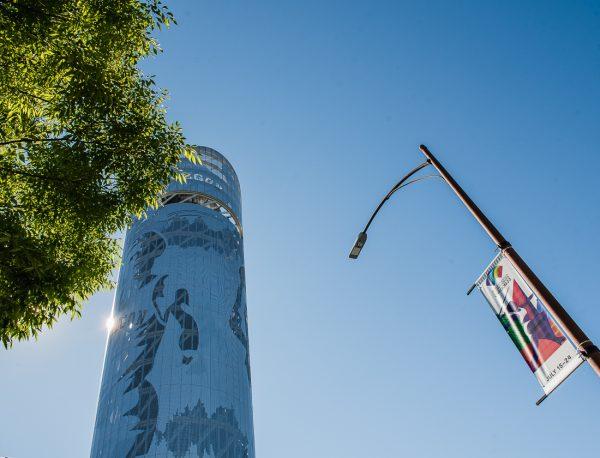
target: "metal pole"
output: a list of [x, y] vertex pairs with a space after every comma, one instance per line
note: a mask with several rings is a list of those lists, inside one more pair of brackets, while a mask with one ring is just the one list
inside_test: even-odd
[[499, 247], [521, 275], [528, 283], [532, 290], [544, 303], [550, 313], [577, 347], [584, 355], [596, 374], [600, 377], [600, 351], [571, 317], [558, 301], [535, 274], [506, 239], [502, 235], [434, 156], [425, 145], [420, 145], [420, 149], [432, 165], [439, 173], [488, 234], [495, 244]]

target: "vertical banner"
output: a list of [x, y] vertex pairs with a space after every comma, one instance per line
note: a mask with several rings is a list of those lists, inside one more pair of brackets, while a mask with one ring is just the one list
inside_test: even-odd
[[563, 333], [557, 324], [547, 311], [544, 304], [533, 292], [530, 287], [503, 253], [500, 253], [478, 279], [476, 285], [489, 303], [497, 317], [543, 388], [545, 395], [538, 404], [575, 370], [585, 360]]

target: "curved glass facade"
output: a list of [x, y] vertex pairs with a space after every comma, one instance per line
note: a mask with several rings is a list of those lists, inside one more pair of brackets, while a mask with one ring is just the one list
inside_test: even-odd
[[187, 175], [186, 184], [171, 182], [162, 200], [163, 206], [148, 213], [147, 218], [135, 221], [126, 236], [113, 313], [114, 324], [109, 335], [91, 454], [92, 458], [149, 457], [201, 457], [254, 458], [251, 386], [241, 218], [240, 189], [236, 174], [227, 160], [214, 149], [200, 147], [201, 165], [184, 162], [182, 166]]

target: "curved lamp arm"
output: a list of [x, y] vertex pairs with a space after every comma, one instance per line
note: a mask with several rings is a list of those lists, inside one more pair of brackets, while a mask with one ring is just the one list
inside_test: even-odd
[[412, 170], [406, 175], [395, 185], [391, 189], [379, 204], [371, 216], [362, 232], [360, 232], [352, 249], [348, 257], [355, 260], [359, 255], [367, 239], [367, 231], [375, 217], [387, 200], [398, 190], [402, 187], [409, 178], [422, 169], [430, 165], [430, 161], [427, 160]]

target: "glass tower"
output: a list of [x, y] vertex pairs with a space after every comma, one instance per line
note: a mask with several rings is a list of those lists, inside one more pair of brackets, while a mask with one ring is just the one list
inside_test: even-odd
[[221, 154], [211, 148], [199, 147], [198, 152], [203, 164], [196, 165], [184, 160], [181, 166], [187, 176], [187, 183], [170, 183], [157, 210], [149, 211], [146, 218], [136, 220], [127, 232], [113, 311], [113, 322], [107, 346], [91, 454], [91, 458], [170, 457], [191, 457], [254, 458], [254, 449], [249, 351], [239, 182], [233, 168]]

